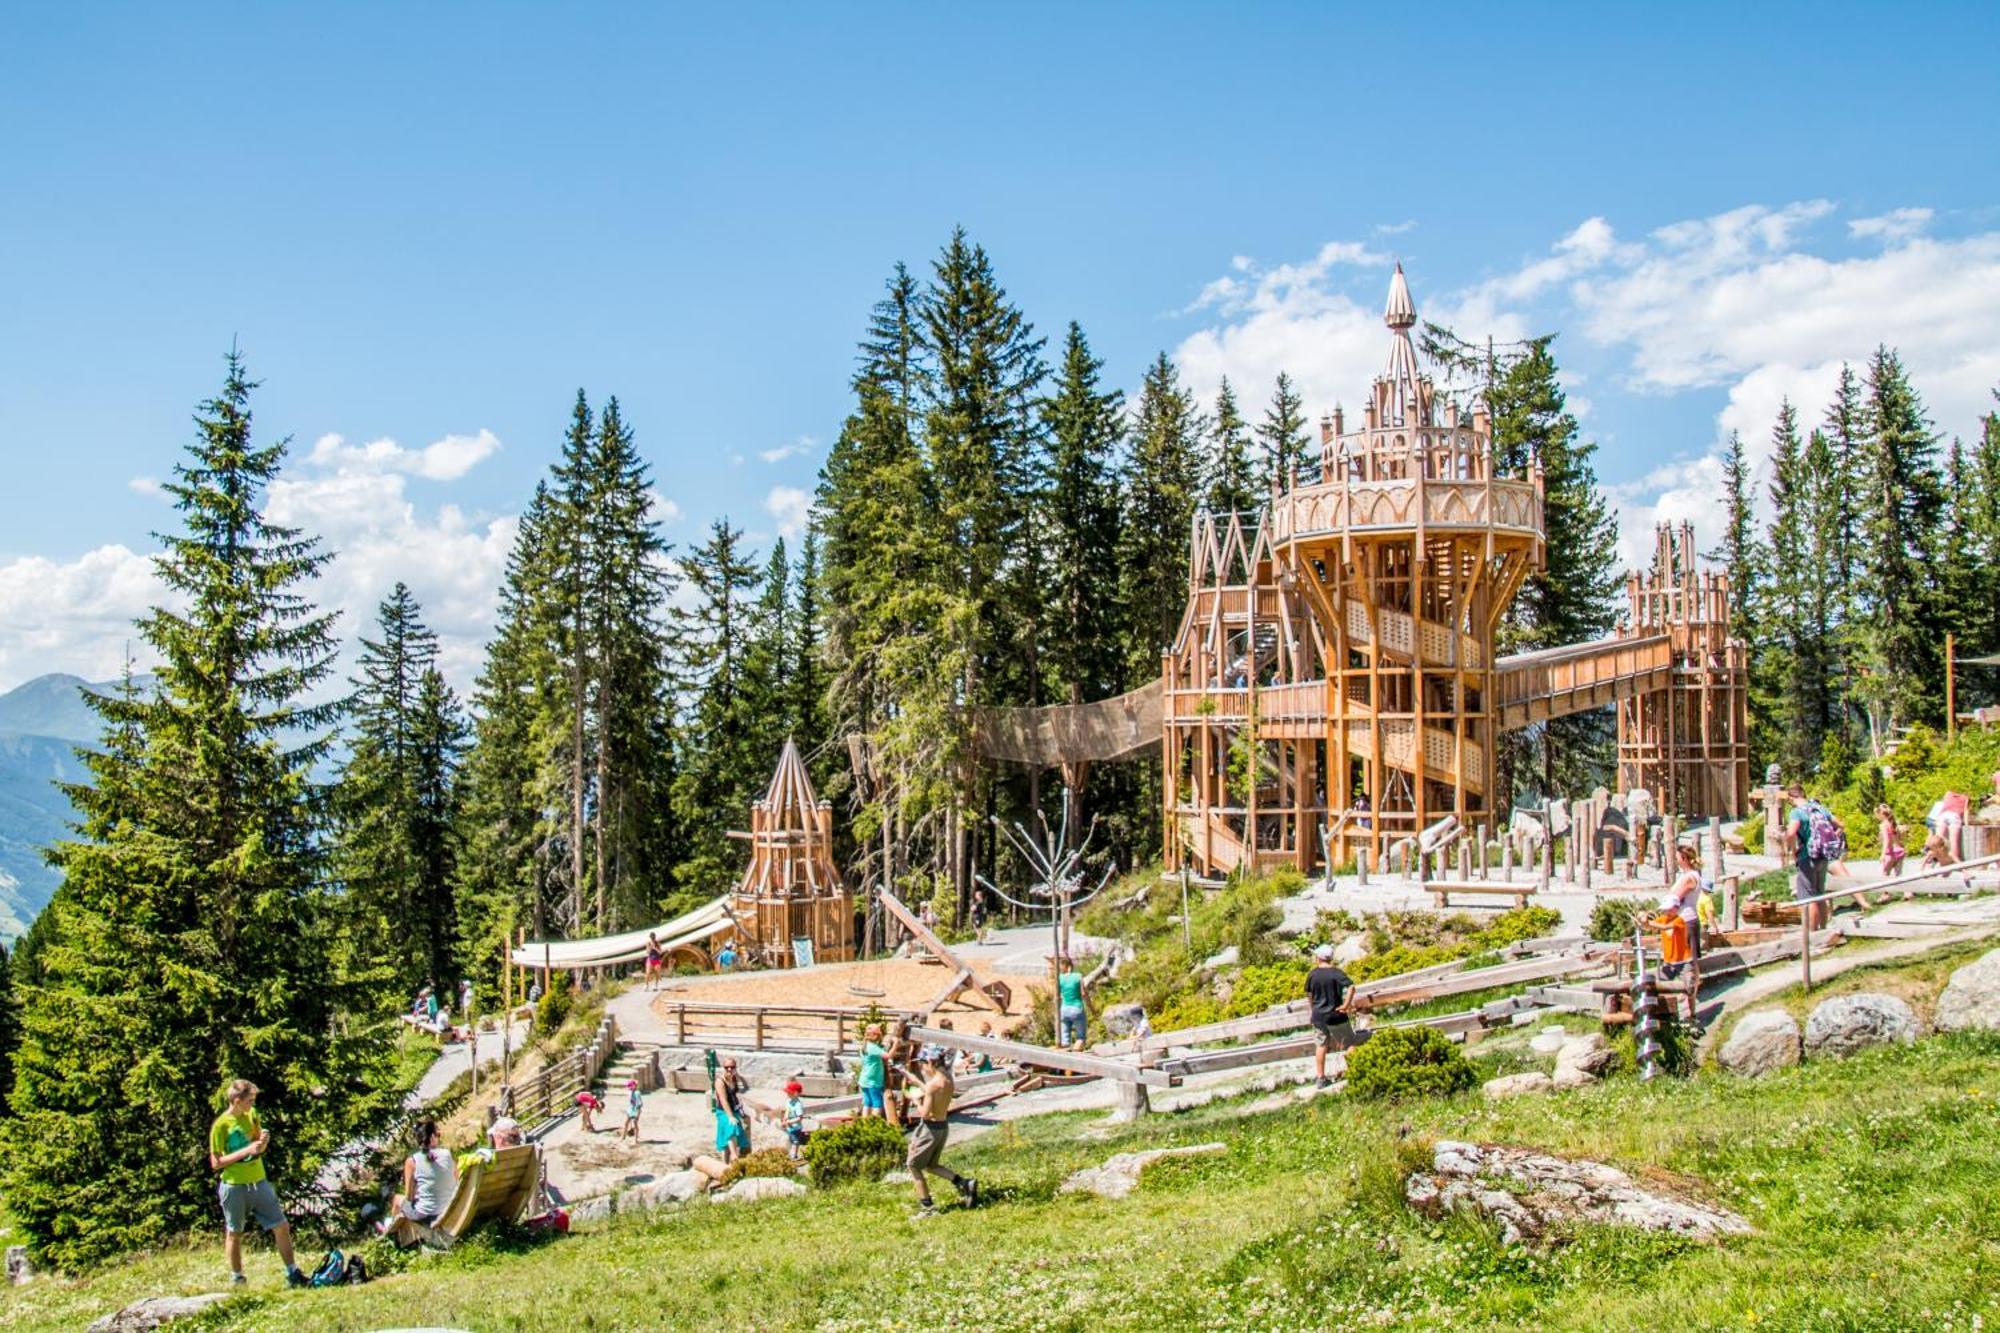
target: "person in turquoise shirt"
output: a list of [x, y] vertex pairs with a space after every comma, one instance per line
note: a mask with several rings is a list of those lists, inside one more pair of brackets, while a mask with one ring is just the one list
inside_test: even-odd
[[269, 1147], [270, 1133], [261, 1126], [254, 1107], [258, 1089], [246, 1079], [233, 1082], [226, 1091], [226, 1109], [212, 1122], [209, 1139], [209, 1167], [220, 1173], [218, 1193], [225, 1221], [225, 1254], [235, 1285], [245, 1282], [242, 1266], [242, 1235], [252, 1218], [271, 1234], [286, 1270], [287, 1285], [304, 1286], [308, 1281], [295, 1262], [291, 1230], [262, 1161]]
[[880, 1024], [869, 1024], [864, 1031], [858, 1085], [862, 1101], [861, 1116], [885, 1117], [886, 1051], [882, 1044], [883, 1030]]
[[1085, 1005], [1084, 979], [1069, 956], [1059, 958], [1058, 993], [1059, 1045], [1081, 1050], [1086, 1040], [1087, 1024], [1087, 1013]]

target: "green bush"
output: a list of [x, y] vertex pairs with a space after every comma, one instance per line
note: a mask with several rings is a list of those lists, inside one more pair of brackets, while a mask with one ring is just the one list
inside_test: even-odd
[[1645, 900], [1636, 898], [1599, 898], [1593, 909], [1587, 926], [1590, 939], [1606, 942], [1630, 942], [1637, 924], [1649, 914]]
[[885, 1120], [877, 1117], [866, 1117], [814, 1132], [807, 1141], [803, 1151], [814, 1187], [827, 1187], [855, 1181], [872, 1181], [901, 1165], [907, 1149], [902, 1134]]
[[550, 985], [536, 1004], [534, 1030], [538, 1036], [551, 1036], [560, 1028], [570, 1012], [572, 1001], [570, 978], [566, 971], [553, 974]]
[[[1695, 1046], [1682, 1024], [1665, 1010], [1670, 1001], [1663, 997], [1660, 1029], [1656, 1036], [1662, 1050], [1658, 1060], [1659, 1071], [1674, 1077], [1686, 1077], [1695, 1070]], [[1613, 1069], [1635, 1073], [1639, 1070], [1636, 1055], [1637, 1038], [1629, 1024], [1612, 1037], [1611, 1045], [1618, 1057]]]
[[1450, 1095], [1471, 1088], [1478, 1079], [1475, 1070], [1459, 1049], [1433, 1028], [1418, 1026], [1377, 1030], [1370, 1039], [1348, 1053], [1346, 1075], [1349, 1095], [1366, 1100]]
[[798, 1165], [784, 1148], [767, 1148], [747, 1154], [729, 1165], [718, 1183], [725, 1187], [747, 1177], [789, 1177], [795, 1174]]
[[1477, 934], [1477, 942], [1486, 948], [1497, 949], [1524, 941], [1548, 936], [1561, 925], [1561, 913], [1555, 909], [1537, 905], [1523, 905], [1503, 913]]

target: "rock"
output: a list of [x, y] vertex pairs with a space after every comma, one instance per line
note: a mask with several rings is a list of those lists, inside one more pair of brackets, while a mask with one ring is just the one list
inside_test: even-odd
[[1800, 1028], [1790, 1014], [1780, 1010], [1749, 1013], [1740, 1019], [1717, 1055], [1719, 1067], [1731, 1073], [1746, 1076], [1759, 1076], [1799, 1064], [1801, 1043]]
[[1130, 1036], [1144, 1017], [1144, 1007], [1134, 1002], [1109, 1006], [1101, 1013], [1101, 1021], [1108, 1034], [1115, 1039]]
[[1559, 1065], [1551, 1078], [1552, 1087], [1559, 1090], [1590, 1086], [1598, 1082], [1598, 1076], [1580, 1067]]
[[1107, 1199], [1121, 1199], [1127, 1197], [1137, 1185], [1143, 1172], [1156, 1162], [1167, 1158], [1218, 1154], [1226, 1152], [1226, 1146], [1218, 1141], [1199, 1145], [1116, 1154], [1099, 1167], [1079, 1170], [1067, 1178], [1059, 1188], [1060, 1193], [1092, 1193]]
[[230, 1298], [229, 1294], [217, 1292], [190, 1296], [168, 1296], [147, 1298], [127, 1306], [115, 1313], [101, 1317], [89, 1325], [90, 1333], [141, 1333], [159, 1328], [173, 1321], [199, 1315]]
[[1528, 1071], [1489, 1080], [1483, 1086], [1482, 1091], [1488, 1099], [1501, 1099], [1528, 1094], [1549, 1092], [1554, 1085], [1550, 1075], [1538, 1071]]
[[1462, 1206], [1498, 1220], [1507, 1243], [1533, 1241], [1566, 1224], [1581, 1221], [1668, 1232], [1702, 1240], [1750, 1232], [1749, 1223], [1733, 1213], [1667, 1194], [1639, 1189], [1625, 1173], [1602, 1163], [1559, 1158], [1525, 1149], [1440, 1140], [1433, 1148], [1433, 1171], [1413, 1173], [1405, 1184], [1405, 1200], [1415, 1209], [1433, 1215]]
[[5, 1249], [5, 1274], [8, 1282], [13, 1285], [24, 1285], [31, 1281], [35, 1274], [25, 1245], [10, 1245]]
[[1357, 933], [1348, 936], [1337, 945], [1334, 954], [1334, 963], [1344, 966], [1357, 962], [1369, 954], [1368, 940], [1365, 933]]
[[1232, 944], [1203, 961], [1199, 970], [1211, 972], [1238, 966], [1240, 959], [1240, 950]]
[[1564, 1083], [1564, 1072], [1579, 1073], [1587, 1080], [1598, 1078], [1616, 1061], [1616, 1054], [1602, 1034], [1593, 1032], [1579, 1035], [1569, 1035], [1556, 1053], [1556, 1068], [1555, 1079], [1557, 1086], [1578, 1086], [1578, 1083]]
[[904, 1185], [913, 1183], [913, 1175], [907, 1169], [897, 1169], [884, 1172], [879, 1183], [894, 1185]]
[[1866, 993], [1832, 998], [1821, 1002], [1809, 1015], [1803, 1038], [1807, 1056], [1834, 1058], [1843, 1057], [1872, 1046], [1894, 1042], [1913, 1043], [1921, 1031], [1915, 1014], [1904, 1001], [1892, 996]]
[[1936, 1012], [1936, 1025], [1942, 1031], [1980, 1030], [2000, 1030], [2000, 948], [1954, 971], [1938, 1001]]
[[746, 1177], [711, 1197], [717, 1202], [751, 1202], [800, 1196], [807, 1192], [807, 1187], [796, 1179], [781, 1177]]
[[614, 1206], [612, 1198], [607, 1195], [585, 1199], [571, 1203], [566, 1206], [570, 1221], [573, 1226], [598, 1222], [606, 1220], [613, 1214]]
[[711, 1182], [704, 1173], [683, 1169], [626, 1191], [618, 1197], [618, 1208], [620, 1212], [638, 1209], [650, 1209], [683, 1202], [705, 1193]]

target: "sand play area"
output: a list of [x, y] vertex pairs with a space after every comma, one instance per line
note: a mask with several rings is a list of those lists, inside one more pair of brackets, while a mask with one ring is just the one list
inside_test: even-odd
[[[885, 959], [790, 970], [769, 970], [663, 980], [652, 1001], [656, 1015], [676, 1001], [711, 1004], [860, 1008], [876, 1005], [886, 1010], [917, 1010], [930, 1003], [952, 977], [943, 965], [904, 959]], [[1046, 988], [1053, 983], [1039, 978], [1003, 974], [969, 959], [978, 986], [1000, 980], [1012, 991], [1005, 1017], [961, 997], [939, 1006], [936, 1017], [976, 1014], [993, 1023], [997, 1035], [1011, 1032], [1027, 1020], [1034, 988]]]

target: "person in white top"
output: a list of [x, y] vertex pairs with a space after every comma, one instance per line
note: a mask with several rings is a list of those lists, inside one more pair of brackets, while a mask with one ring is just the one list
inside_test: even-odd
[[401, 1192], [393, 1198], [389, 1217], [382, 1226], [385, 1231], [393, 1227], [397, 1220], [404, 1219], [426, 1225], [434, 1224], [449, 1204], [458, 1184], [457, 1167], [452, 1155], [440, 1146], [438, 1126], [434, 1120], [426, 1119], [419, 1122], [415, 1130], [416, 1150], [405, 1160]]

